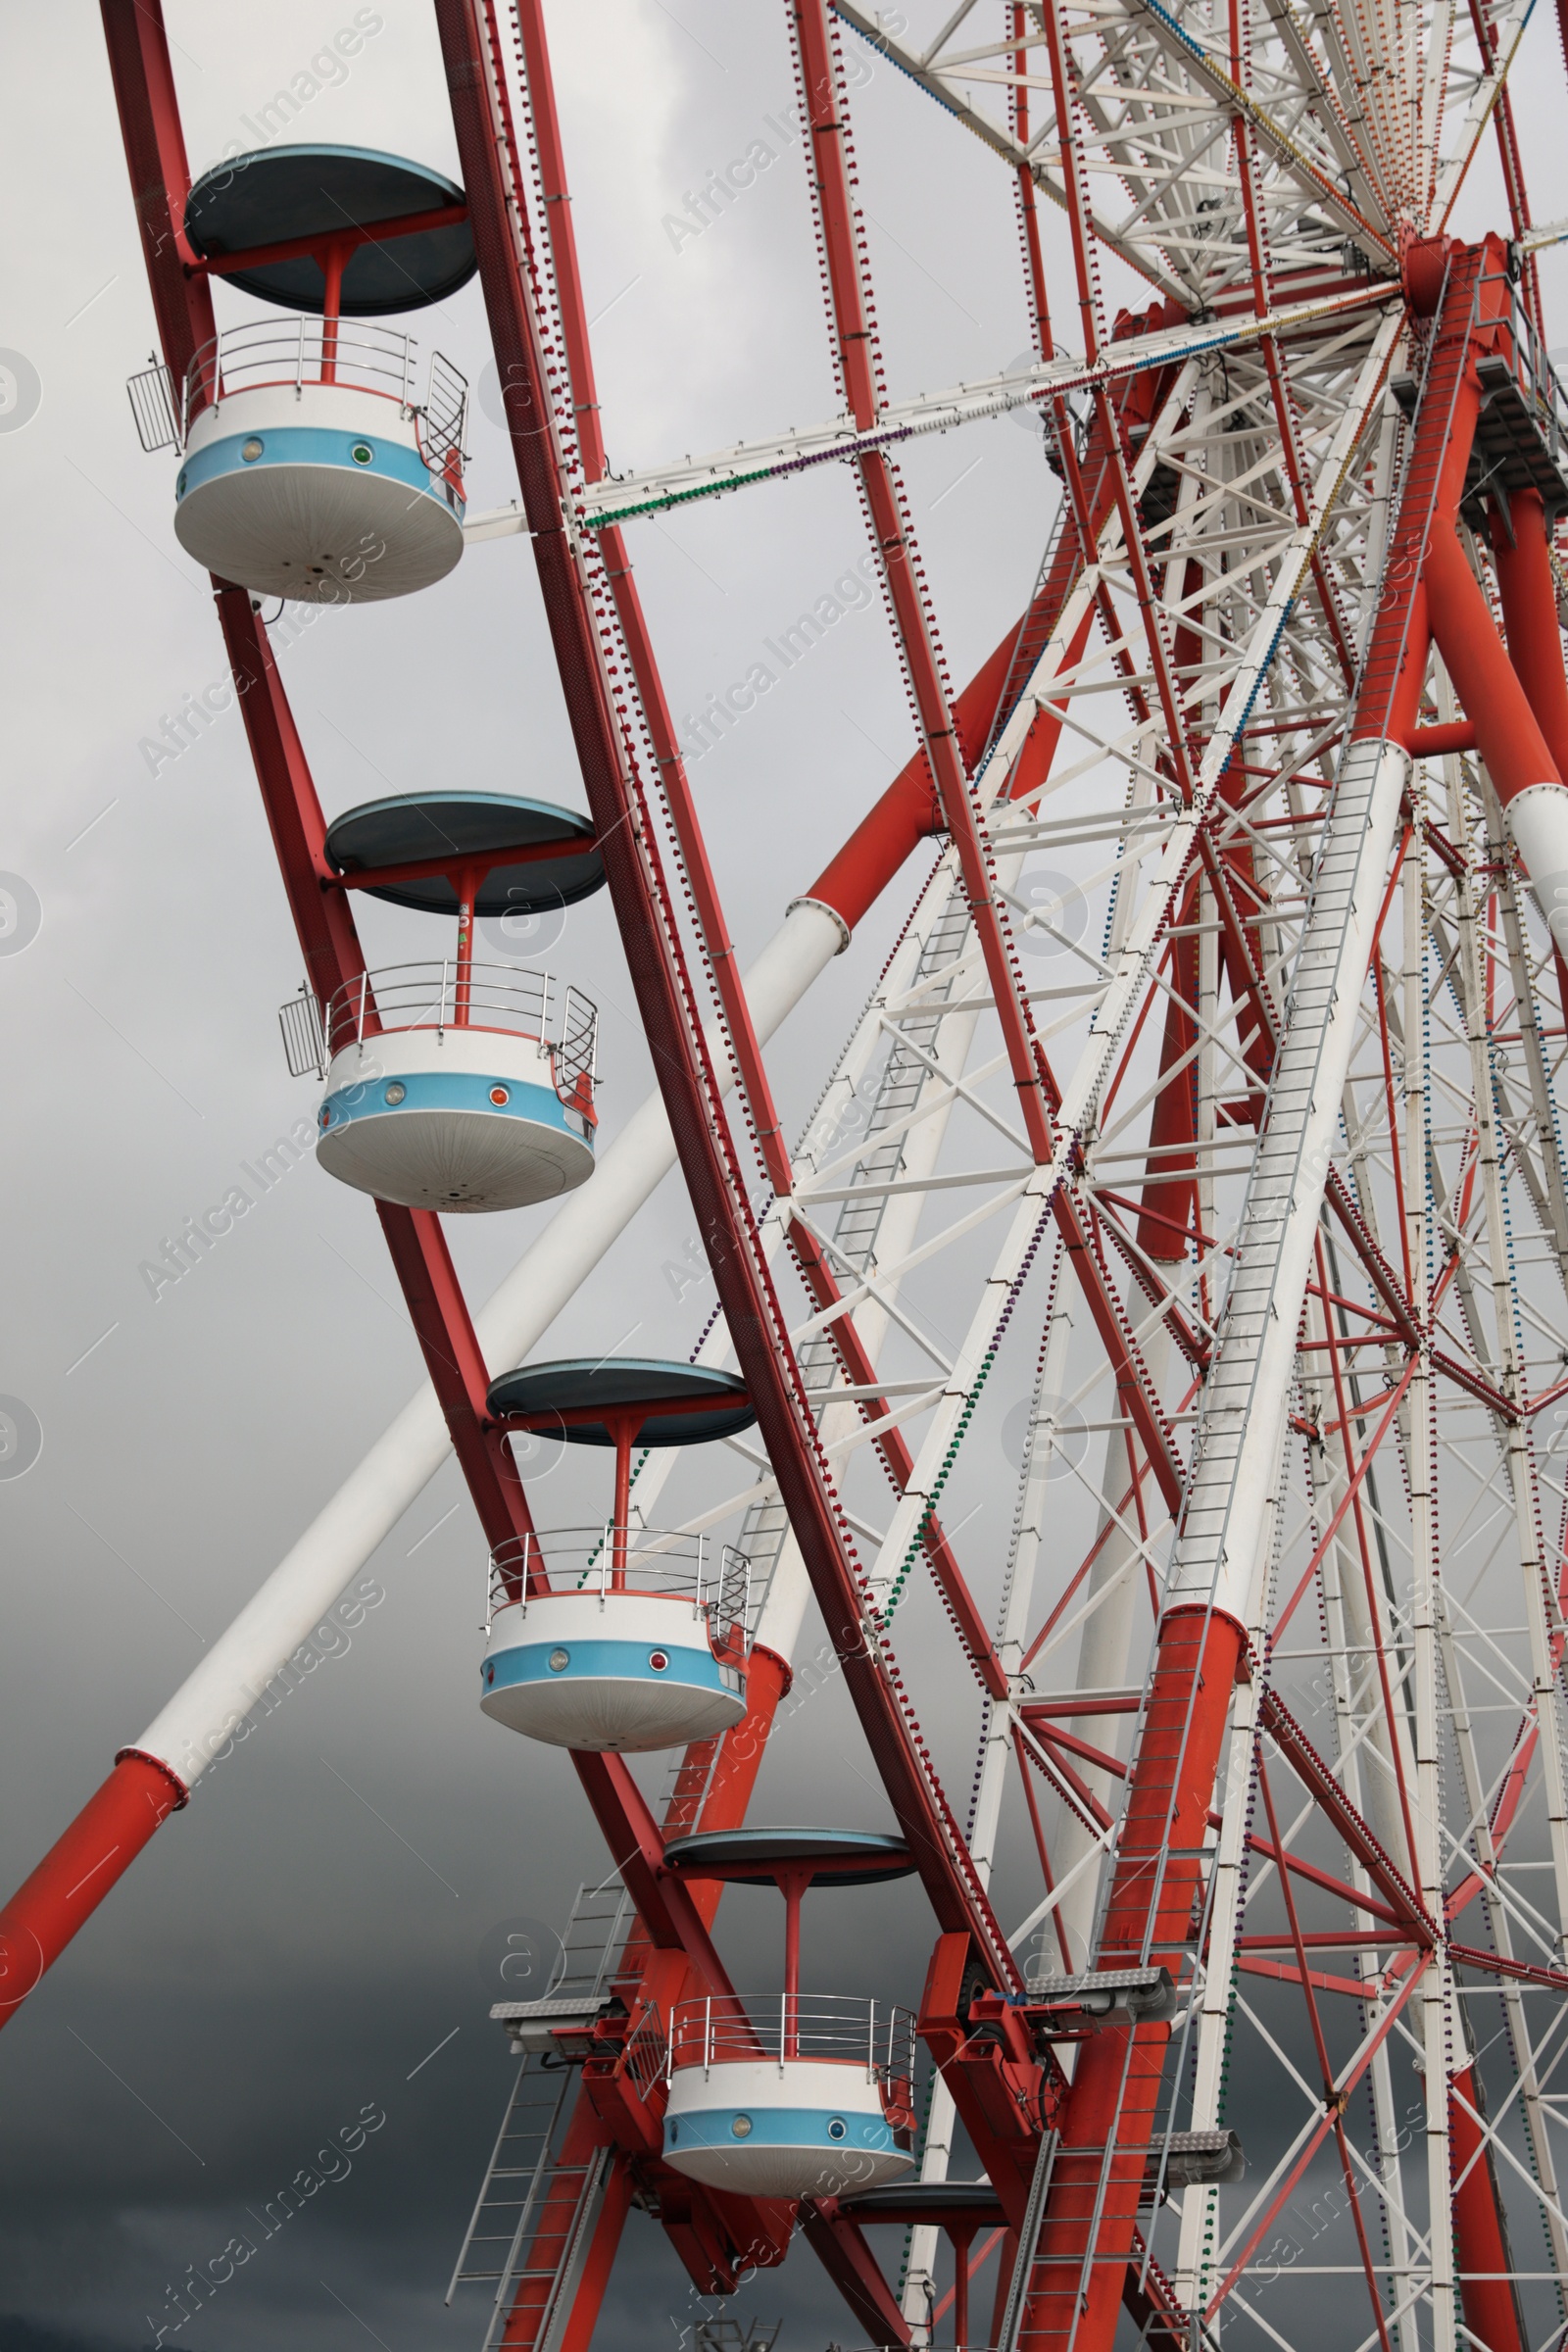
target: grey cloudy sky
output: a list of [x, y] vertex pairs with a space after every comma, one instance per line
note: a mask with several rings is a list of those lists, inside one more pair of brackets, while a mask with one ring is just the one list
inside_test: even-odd
[[[299, 984], [298, 954], [234, 710], [171, 760], [143, 748], [225, 670], [207, 585], [172, 536], [172, 463], [140, 454], [122, 383], [147, 359], [153, 328], [96, 10], [77, 0], [41, 11], [6, 0], [0, 147], [6, 239], [0, 343], [36, 372], [37, 413], [0, 437], [6, 736], [0, 863], [37, 896], [37, 936], [0, 962], [6, 1257], [0, 1389], [37, 1418], [43, 1452], [25, 1478], [0, 1482], [0, 1882], [16, 1885], [418, 1384], [419, 1364], [369, 1205], [306, 1163], [279, 1180], [191, 1274], [154, 1298], [139, 1268], [315, 1103], [284, 1067], [273, 1010]], [[167, 1827], [0, 2043], [0, 2342], [23, 2352], [132, 2352], [189, 2267], [206, 2265], [331, 2137], [379, 2116], [331, 2181], [173, 2341], [199, 2352], [345, 2352], [369, 2334], [394, 2352], [477, 2342], [482, 2313], [439, 2300], [510, 2079], [478, 1972], [486, 1933], [515, 1914], [559, 1924], [603, 1854], [565, 1758], [503, 1735], [472, 1704], [484, 1546], [450, 1463], [371, 1563], [380, 1599], [360, 1628]], [[795, 88], [776, 0], [559, 0], [550, 16], [610, 450], [618, 468], [834, 410], [800, 152], [780, 135]], [[285, 676], [328, 813], [389, 791], [468, 784], [582, 804], [530, 559], [514, 539], [474, 548], [441, 588], [392, 605], [322, 614], [283, 655]], [[880, 608], [849, 598], [830, 633], [694, 775], [736, 936], [754, 953], [908, 753], [909, 719]], [[1006, 187], [992, 161], [879, 67], [858, 96], [859, 150], [891, 382], [906, 393], [1006, 366], [1028, 339]], [[827, 469], [634, 531], [632, 544], [676, 711], [696, 711], [865, 553], [851, 481]], [[1055, 489], [1029, 435], [1003, 421], [915, 447], [906, 467], [955, 677], [965, 678], [1023, 604], [1051, 522]], [[349, 0], [172, 0], [168, 15], [193, 170], [220, 156], [356, 13]], [[359, 57], [312, 98], [292, 133], [457, 165], [432, 20], [416, 0], [383, 0]], [[688, 1352], [711, 1295], [669, 1278], [695, 1228], [671, 1180], [547, 1337], [546, 1351]], [[885, 1820], [850, 1713], [831, 1686], [793, 1718], [768, 1757], [760, 1815]], [[924, 1906], [909, 1888], [825, 1901], [814, 1946], [822, 1982], [911, 1998], [930, 1945]], [[601, 1004], [604, 1133], [612, 1135], [652, 1084], [612, 922], [603, 900], [573, 910], [551, 961]], [[806, 1113], [903, 917], [903, 899], [871, 916], [772, 1056], [791, 1124]], [[696, 2312], [661, 2233], [634, 2215], [601, 2341], [673, 2345]], [[1556, 30], [1538, 10], [1518, 86], [1540, 216], [1568, 211]], [[741, 2301], [807, 2345], [849, 2324], [805, 2254]], [[460, 1219], [452, 1240], [471, 1298], [483, 1298], [547, 1218]], [[740, 203], [697, 237], [668, 227], [704, 174], [761, 138], [779, 151]], [[737, 1982], [776, 1982], [774, 1920], [760, 1895], [737, 1896], [722, 1931]], [[476, 286], [414, 324], [480, 385], [489, 354]], [[472, 427], [474, 506], [514, 496], [506, 445], [481, 403]], [[361, 906], [370, 960], [432, 952], [415, 916]], [[1467, 202], [1478, 224], [1500, 219], [1490, 156]], [[595, 1507], [591, 1472], [556, 1473], [573, 1518]], [[1068, 318], [1066, 253], [1051, 221], [1053, 282]]]

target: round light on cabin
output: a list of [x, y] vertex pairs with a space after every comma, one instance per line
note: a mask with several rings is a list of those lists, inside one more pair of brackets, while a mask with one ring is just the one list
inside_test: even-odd
[[401, 1082], [394, 1081], [385, 1088], [384, 1100], [387, 1104], [395, 1106], [406, 1099], [407, 1089]]
[[651, 1670], [657, 1673], [662, 1673], [667, 1669], [669, 1661], [667, 1653], [661, 1649], [655, 1649], [650, 1652], [649, 1663]]
[[370, 465], [373, 461], [373, 449], [367, 443], [362, 441], [354, 444], [351, 450], [351, 456], [355, 464], [362, 466]]
[[731, 2128], [732, 2135], [739, 2139], [747, 2138], [754, 2129], [751, 2117], [745, 2114], [738, 2114], [733, 2117]]
[[827, 2124], [827, 2135], [831, 2140], [842, 2141], [847, 2135], [847, 2126], [844, 2118], [832, 2117]]
[[493, 1104], [500, 1106], [505, 1105], [510, 1100], [510, 1092], [505, 1086], [497, 1085], [490, 1088], [489, 1099]]
[[550, 1652], [548, 1663], [551, 1672], [560, 1673], [565, 1670], [570, 1661], [570, 1651], [564, 1647], [557, 1647]]
[[256, 462], [264, 454], [265, 442], [260, 436], [250, 436], [242, 444], [240, 453], [243, 461], [248, 464]]

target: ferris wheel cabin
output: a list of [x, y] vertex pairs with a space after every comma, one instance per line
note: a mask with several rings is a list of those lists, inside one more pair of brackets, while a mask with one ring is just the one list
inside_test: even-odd
[[344, 884], [408, 909], [457, 917], [456, 956], [375, 968], [339, 987], [320, 1013], [319, 1063], [326, 1090], [318, 1114], [318, 1159], [335, 1178], [390, 1203], [453, 1214], [509, 1209], [553, 1199], [585, 1182], [594, 1168], [596, 1009], [575, 988], [561, 989], [550, 973], [473, 960], [474, 921], [564, 907], [602, 887], [604, 866], [588, 821], [551, 805], [495, 794], [444, 792], [387, 798], [348, 811], [327, 829], [324, 854]]
[[615, 1359], [524, 1366], [491, 1386], [489, 1410], [510, 1427], [615, 1450], [614, 1504], [610, 1523], [587, 1529], [558, 1529], [520, 1540], [494, 1556], [490, 1638], [481, 1672], [481, 1708], [498, 1722], [547, 1743], [591, 1751], [639, 1752], [677, 1746], [721, 1733], [744, 1716], [753, 1607], [748, 1562], [731, 1547], [629, 1524], [630, 1454], [634, 1446], [698, 1444], [737, 1434], [752, 1424], [756, 1412], [736, 1376], [681, 1363]]
[[853, 1831], [780, 1828], [698, 1834], [665, 1848], [665, 1865], [689, 1880], [778, 1886], [786, 1904], [784, 1988], [778, 1995], [725, 1995], [679, 2002], [670, 2014], [663, 2161], [709, 2187], [758, 2197], [819, 2197], [879, 2188], [913, 2169], [914, 2020], [899, 2006], [846, 1995], [802, 1995], [800, 1988], [800, 1911], [805, 1891], [811, 1884], [874, 1885], [910, 1874], [915, 1866], [906, 1844], [896, 1837]]
[[[369, 150], [297, 145], [266, 150], [218, 166], [193, 186], [185, 209], [185, 236], [208, 269], [263, 302], [296, 315], [231, 325], [195, 353], [178, 393], [165, 391], [182, 460], [176, 483], [175, 533], [188, 554], [215, 574], [259, 594], [305, 602], [364, 603], [432, 586], [454, 568], [463, 552], [465, 378], [439, 352], [422, 358], [414, 338], [377, 321], [444, 300], [470, 278], [476, 266], [464, 190], [423, 167]], [[148, 406], [145, 377], [131, 386], [139, 424]]]

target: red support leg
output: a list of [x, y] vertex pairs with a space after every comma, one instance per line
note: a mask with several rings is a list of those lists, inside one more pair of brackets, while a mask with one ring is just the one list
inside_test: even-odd
[[1568, 692], [1547, 524], [1540, 493], [1529, 490], [1510, 495], [1506, 518], [1494, 505], [1491, 532], [1494, 565], [1503, 611], [1508, 655], [1560, 779], [1568, 779]]
[[1530, 2343], [1514, 2281], [1505, 2275], [1514, 2269], [1492, 2155], [1483, 2132], [1484, 2103], [1473, 2062], [1467, 2058], [1451, 2077], [1448, 2106], [1450, 2166], [1454, 2185], [1453, 2222], [1457, 2251], [1461, 2305], [1465, 2326], [1474, 2340], [1492, 2352], [1511, 2352]]
[[101, 0], [106, 42], [161, 346], [177, 393], [193, 355], [217, 332], [208, 279], [186, 270], [194, 258], [184, 235], [184, 205], [191, 185], [160, 0]]
[[186, 1789], [163, 1764], [129, 1750], [0, 1914], [0, 2024], [6, 2023], [167, 1817], [186, 1802]]
[[823, 2209], [808, 2202], [801, 2208], [801, 2227], [806, 2237], [865, 2332], [865, 2342], [890, 2352], [909, 2344], [909, 2328], [858, 2227], [830, 2205]]
[[721, 1302], [788, 1515], [896, 1816], [907, 1834], [940, 1923], [971, 1933], [1004, 1983], [1017, 1973], [978, 1880], [967, 1866], [960, 1836], [889, 1676], [864, 1640], [865, 1602], [766, 1263], [709, 1056], [650, 824], [642, 816], [642, 784], [627, 756], [591, 612], [595, 590], [565, 533], [560, 475], [548, 424], [552, 407], [536, 320], [529, 310], [516, 242], [524, 232], [511, 206], [526, 194], [514, 179], [498, 78], [496, 27], [486, 0], [435, 0], [484, 293], [545, 606], [591, 811], [604, 851], [608, 885], [678, 1152]]
[[[572, 2296], [570, 2312], [560, 2339], [560, 2352], [587, 2352], [597, 2324], [624, 2224], [636, 2184], [628, 2162], [616, 2154]], [[510, 2329], [503, 2341], [510, 2346], [516, 2342]]]
[[[579, 2095], [552, 2173], [501, 2341], [507, 2352], [535, 2352], [545, 2321], [554, 2314], [557, 2271], [567, 2253], [586, 2169], [604, 2161], [610, 2133], [590, 2103]], [[630, 2195], [630, 2176], [623, 2160], [612, 2162], [612, 2177], [590, 2242], [590, 2255], [600, 2253], [592, 2280], [584, 2274], [585, 2298], [573, 2295], [573, 2320], [581, 2312], [587, 2327], [575, 2339], [584, 2348], [599, 2307]]]
[[[1208, 1810], [1243, 1641], [1242, 1629], [1226, 1617], [1181, 1606], [1162, 1620], [1151, 1691], [1098, 1964], [1104, 1968], [1162, 1965], [1177, 1977], [1200, 1879], [1200, 1856], [1208, 1841]], [[1116, 2329], [1169, 2031], [1156, 2026], [1102, 2029], [1083, 2045], [1065, 2105], [1052, 2189], [1025, 2315], [1024, 2334], [1033, 2349], [1108, 2346]]]
[[954, 2342], [956, 2352], [963, 2352], [970, 2342], [969, 2318], [969, 2252], [973, 2232], [956, 2230], [950, 2232], [953, 2247], [955, 2271], [954, 2307]]

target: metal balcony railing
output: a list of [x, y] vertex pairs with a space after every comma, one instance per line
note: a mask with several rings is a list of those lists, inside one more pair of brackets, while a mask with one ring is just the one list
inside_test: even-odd
[[325, 1080], [329, 1057], [326, 1051], [321, 1003], [307, 983], [302, 983], [299, 994], [279, 1008], [278, 1019], [290, 1074], [297, 1079], [311, 1074]]
[[[467, 1028], [504, 1031], [538, 1040], [550, 1053], [556, 1092], [562, 1101], [580, 1108], [591, 1097], [596, 1065], [597, 1010], [591, 1001], [569, 985], [558, 999], [552, 975], [512, 966], [442, 959], [379, 967], [341, 985], [322, 1010], [322, 1043], [329, 1058], [355, 1045], [367, 1047], [378, 1036], [420, 1029]], [[309, 1053], [309, 1016], [286, 1006], [284, 1035], [292, 1066]]]
[[146, 454], [182, 447], [181, 406], [167, 366], [154, 358], [148, 368], [127, 378], [126, 388], [141, 445]]
[[[1560, 459], [1568, 436], [1568, 399], [1548, 353], [1528, 313], [1518, 281], [1510, 277], [1499, 281], [1506, 284], [1509, 310], [1508, 330], [1511, 339], [1513, 371], [1521, 394], [1533, 414], [1553, 459]], [[1477, 278], [1472, 307], [1472, 323], [1481, 318], [1483, 290], [1498, 286], [1500, 273], [1489, 272]]]
[[659, 2022], [657, 2010], [645, 2005], [639, 2009], [627, 2039], [622, 2063], [624, 2072], [631, 2080], [640, 2099], [646, 2104], [656, 2086], [662, 2086], [668, 2080], [668, 2041]]
[[596, 1072], [597, 1013], [593, 1004], [572, 987], [568, 987], [564, 1000], [559, 1039], [555, 1051], [558, 1087], [566, 1095], [576, 1091], [583, 1081], [590, 1089]]
[[915, 2020], [912, 2012], [899, 2005], [851, 1996], [774, 1994], [703, 1996], [677, 2003], [670, 2014], [667, 2072], [731, 2063], [824, 2061], [863, 2066], [867, 2078], [882, 2082], [886, 2101], [901, 2107], [908, 2106], [915, 2063]]
[[620, 1591], [686, 1599], [707, 1612], [714, 1639], [748, 1648], [753, 1631], [753, 1594], [750, 1560], [731, 1544], [711, 1543], [707, 1535], [640, 1528], [621, 1530], [609, 1525], [549, 1530], [512, 1540], [492, 1553], [485, 1632], [489, 1634], [496, 1611], [520, 1599], [543, 1576], [551, 1593], [577, 1592], [605, 1595]]
[[403, 416], [416, 419], [421, 455], [432, 471], [443, 472], [462, 453], [467, 407], [467, 379], [438, 351], [430, 355], [420, 398], [417, 338], [363, 320], [301, 318], [250, 321], [225, 330], [199, 348], [187, 368], [177, 403], [167, 370], [156, 364], [128, 379], [127, 390], [144, 450], [185, 445], [195, 417], [239, 392], [268, 387], [302, 389], [306, 384], [334, 383], [397, 403]]

